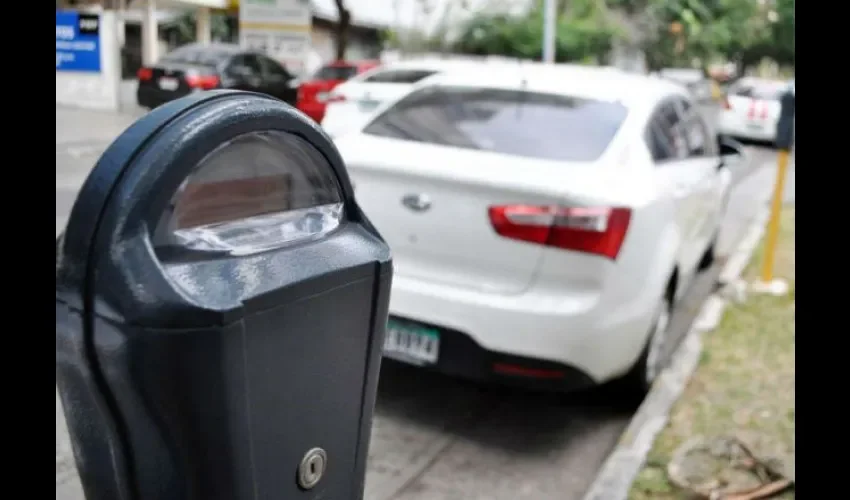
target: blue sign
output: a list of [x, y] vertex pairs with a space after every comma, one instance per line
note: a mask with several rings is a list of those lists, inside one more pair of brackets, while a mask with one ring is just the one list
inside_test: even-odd
[[60, 11], [56, 10], [56, 71], [97, 72], [101, 71], [99, 30], [100, 26], [100, 17], [95, 14], [83, 14], [73, 11]]

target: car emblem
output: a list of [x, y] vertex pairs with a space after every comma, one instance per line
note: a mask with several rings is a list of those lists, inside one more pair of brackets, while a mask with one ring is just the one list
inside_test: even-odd
[[431, 208], [431, 200], [427, 195], [421, 194], [408, 194], [402, 198], [402, 204], [413, 211], [418, 212], [424, 212]]

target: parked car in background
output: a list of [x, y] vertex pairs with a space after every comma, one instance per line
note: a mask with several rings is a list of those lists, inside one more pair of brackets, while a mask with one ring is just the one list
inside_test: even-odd
[[324, 118], [326, 105], [331, 91], [337, 86], [355, 76], [378, 66], [380, 61], [336, 61], [322, 67], [311, 77], [299, 84], [296, 107], [320, 124]]
[[253, 91], [271, 95], [294, 106], [297, 90], [289, 84], [294, 78], [281, 64], [263, 54], [245, 50], [237, 45], [217, 44], [191, 44], [180, 47], [163, 57], [153, 67], [143, 67], [138, 70], [137, 102], [141, 107], [152, 108], [194, 92], [221, 88]]
[[743, 77], [730, 85], [718, 119], [718, 128], [721, 133], [732, 136], [757, 141], [774, 142], [776, 138], [776, 125], [781, 111], [780, 97], [789, 87], [789, 83], [784, 81], [750, 77]]
[[[415, 83], [434, 74], [454, 68], [464, 68], [475, 62], [434, 59], [422, 59], [396, 62], [378, 67], [354, 77], [336, 87], [330, 94], [322, 125], [325, 130], [333, 137], [364, 124], [372, 114], [382, 103], [391, 101], [407, 93]], [[502, 63], [491, 62], [490, 65]]]
[[384, 351], [388, 358], [455, 375], [566, 391], [618, 379], [638, 394], [644, 394], [664, 365], [670, 314], [697, 272], [712, 264], [732, 175], [721, 153], [743, 154], [735, 143], [721, 144], [685, 89], [665, 81], [603, 68], [525, 63], [521, 66], [465, 63], [467, 67], [428, 77], [382, 106], [363, 125], [334, 139], [347, 165], [361, 206], [393, 249], [395, 274]]

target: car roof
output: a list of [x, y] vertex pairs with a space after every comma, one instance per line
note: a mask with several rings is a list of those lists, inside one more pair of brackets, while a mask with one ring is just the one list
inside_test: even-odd
[[433, 76], [422, 82], [423, 85], [461, 86], [514, 89], [522, 88], [541, 92], [559, 94], [620, 103], [632, 108], [645, 105], [653, 106], [656, 102], [670, 95], [688, 95], [680, 86], [667, 80], [651, 78], [640, 74], [629, 73], [612, 67], [596, 67], [567, 64], [548, 64], [528, 62], [519, 63], [498, 61], [476, 66], [469, 65], [441, 74]]
[[370, 69], [368, 74], [364, 73], [361, 78], [366, 78], [374, 74], [385, 71], [406, 70], [421, 70], [439, 72], [470, 67], [481, 67], [482, 61], [474, 61], [430, 58], [423, 58], [421, 59], [406, 60], [384, 63], [377, 67]]
[[702, 70], [689, 68], [663, 68], [657, 73], [662, 77], [680, 81], [693, 82], [705, 79], [705, 76]]
[[247, 51], [245, 49], [236, 44], [222, 43], [218, 42], [212, 43], [199, 43], [195, 42], [177, 47], [172, 52], [185, 51], [214, 52], [235, 54]]

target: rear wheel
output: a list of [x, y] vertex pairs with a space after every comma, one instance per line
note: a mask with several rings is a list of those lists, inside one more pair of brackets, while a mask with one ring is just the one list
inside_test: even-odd
[[704, 271], [710, 268], [714, 263], [716, 259], [716, 250], [718, 238], [719, 231], [712, 239], [708, 247], [702, 257], [699, 263], [698, 270], [700, 271]]
[[630, 406], [636, 406], [640, 404], [648, 393], [654, 382], [666, 366], [667, 360], [666, 351], [670, 319], [672, 314], [672, 295], [669, 291], [659, 305], [647, 343], [637, 362], [633, 367], [619, 382], [625, 399], [623, 402]]

